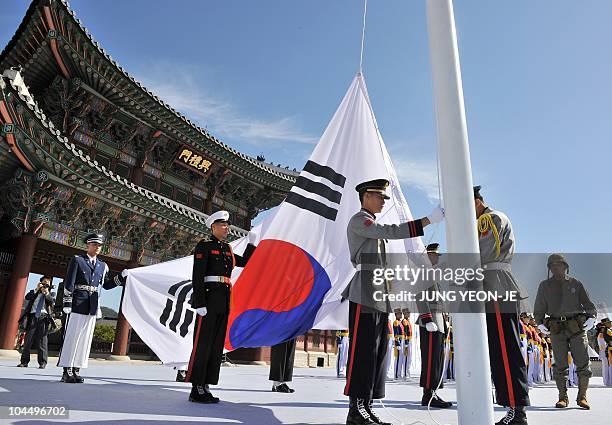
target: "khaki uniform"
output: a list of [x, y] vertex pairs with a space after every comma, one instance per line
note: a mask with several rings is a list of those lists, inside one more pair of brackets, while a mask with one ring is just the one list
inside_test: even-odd
[[[375, 215], [362, 208], [348, 222], [347, 235], [351, 262], [358, 269], [342, 296], [350, 301], [349, 308], [349, 358], [347, 370], [347, 378], [344, 394], [359, 399], [371, 400], [384, 398], [386, 367], [388, 313], [394, 311], [389, 302], [374, 300], [374, 292], [380, 290], [387, 294], [390, 288], [384, 285], [380, 287], [373, 285], [373, 269], [385, 266], [387, 262], [385, 245], [387, 239], [405, 239], [424, 235], [421, 220], [407, 222], [397, 225], [377, 224]], [[362, 263], [362, 254], [366, 254], [367, 264]]]
[[534, 306], [534, 318], [538, 324], [545, 324], [551, 332], [551, 339], [554, 356], [553, 373], [561, 397], [567, 397], [566, 384], [569, 372], [568, 353], [571, 353], [579, 380], [579, 398], [585, 394], [588, 386], [588, 380], [592, 376], [588, 351], [588, 340], [583, 325], [587, 318], [596, 316], [596, 309], [582, 283], [573, 277], [567, 277], [563, 280], [548, 279], [540, 283]]
[[[496, 393], [496, 400], [497, 404], [508, 407], [521, 407], [530, 405], [528, 390], [527, 368], [521, 350], [519, 327], [519, 314], [522, 309], [518, 301], [497, 301], [486, 303], [486, 318], [491, 370]], [[493, 210], [487, 207], [478, 219], [479, 246], [480, 250], [481, 263], [484, 269], [484, 290], [491, 291], [514, 291], [518, 293], [520, 300], [526, 298], [526, 292], [519, 285], [511, 272], [511, 263], [515, 248], [515, 241], [511, 223], [507, 216], [501, 212]]]
[[[386, 251], [386, 242], [390, 239], [403, 239], [416, 237], [424, 234], [420, 220], [407, 222], [397, 225], [377, 223], [375, 215], [364, 209], [362, 209], [349, 220], [347, 234], [351, 262], [357, 270], [341, 297], [354, 303], [362, 305], [363, 311], [392, 313], [395, 307], [388, 301], [375, 300], [374, 291], [381, 291], [384, 295], [392, 292], [389, 281], [380, 286], [373, 285], [374, 273], [375, 269], [388, 267]], [[362, 263], [363, 259], [368, 263]]]

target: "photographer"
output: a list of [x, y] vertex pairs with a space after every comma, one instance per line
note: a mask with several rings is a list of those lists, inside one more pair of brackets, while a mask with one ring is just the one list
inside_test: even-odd
[[26, 335], [20, 363], [17, 367], [27, 367], [30, 360], [30, 350], [33, 344], [36, 340], [38, 348], [38, 361], [40, 369], [45, 369], [47, 362], [47, 348], [48, 338], [47, 338], [49, 322], [52, 318], [52, 310], [54, 302], [53, 295], [50, 291], [53, 287], [51, 277], [43, 276], [40, 280], [35, 289], [30, 291], [25, 297], [27, 303], [23, 314], [19, 320], [20, 325], [24, 327], [26, 331]]

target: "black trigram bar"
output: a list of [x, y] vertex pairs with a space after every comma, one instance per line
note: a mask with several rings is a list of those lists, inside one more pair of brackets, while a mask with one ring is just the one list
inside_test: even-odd
[[336, 173], [331, 167], [321, 165], [309, 160], [306, 164], [303, 170], [308, 172], [314, 175], [325, 178], [340, 187], [344, 187], [346, 179], [342, 174]]
[[341, 199], [342, 195], [339, 191], [334, 190], [322, 183], [313, 181], [303, 176], [299, 176], [296, 181], [295, 186], [309, 192], [314, 193], [323, 197], [331, 201], [339, 204]]
[[[291, 191], [287, 196], [285, 201], [298, 207], [309, 211], [330, 220], [335, 221], [338, 211], [336, 208], [328, 206], [321, 202]], [[296, 181], [295, 186], [305, 191], [322, 197], [336, 204], [340, 204], [342, 193], [334, 188], [330, 187], [324, 182], [316, 182], [304, 176], [299, 176]], [[344, 176], [336, 172], [330, 167], [321, 165], [309, 160], [304, 167], [304, 171], [316, 176], [321, 177], [338, 186], [343, 187], [346, 181]]]
[[[184, 280], [173, 285], [169, 288], [168, 293], [173, 296], [175, 296], [178, 289], [182, 287], [177, 298], [177, 303], [172, 320], [168, 326], [172, 331], [176, 332], [176, 327], [180, 320], [183, 309], [183, 306], [187, 295], [192, 288], [191, 280]], [[160, 322], [163, 326], [167, 326], [167, 323], [174, 306], [173, 299], [167, 299], [165, 307], [160, 317]], [[180, 334], [183, 338], [187, 334], [189, 325], [190, 325], [193, 319], [193, 313], [187, 309], [184, 320], [180, 327]]]
[[285, 200], [285, 201], [298, 207], [312, 212], [325, 218], [330, 220], [335, 221], [338, 212], [336, 209], [328, 207], [328, 206], [316, 200], [310, 199], [303, 196], [294, 192], [289, 192]]
[[179, 291], [179, 295], [177, 297], [177, 301], [175, 309], [173, 318], [170, 322], [168, 326], [173, 332], [176, 332], [176, 327], [180, 320], [183, 311], [183, 307], [188, 292], [192, 289], [192, 285], [186, 285]]

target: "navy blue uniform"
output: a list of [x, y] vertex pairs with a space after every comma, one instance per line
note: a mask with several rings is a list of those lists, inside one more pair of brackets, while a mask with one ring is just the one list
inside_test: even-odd
[[70, 262], [64, 284], [64, 307], [70, 307], [73, 313], [88, 315], [96, 315], [99, 308], [99, 291], [101, 286], [105, 289], [111, 289], [122, 284], [118, 274], [111, 278], [107, 264], [98, 258], [96, 258], [95, 266], [91, 264], [88, 255], [75, 255]]

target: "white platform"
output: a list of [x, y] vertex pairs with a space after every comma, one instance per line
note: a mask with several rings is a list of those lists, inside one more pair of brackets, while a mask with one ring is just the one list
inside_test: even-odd
[[[347, 398], [342, 395], [344, 379], [336, 379], [334, 368], [296, 368], [292, 385], [297, 391], [293, 394], [271, 393], [271, 384], [268, 380], [268, 368], [264, 366], [241, 366], [222, 369], [220, 386], [212, 391], [223, 400], [219, 405], [200, 405], [186, 401], [191, 385], [174, 382], [176, 371], [155, 363], [135, 361], [125, 362], [90, 360], [90, 367], [81, 373], [87, 381], [83, 384], [65, 384], [58, 382], [62, 370], [54, 366], [56, 359], [51, 358], [46, 370], [39, 370], [34, 359], [27, 369], [15, 367], [18, 360], [0, 359], [0, 406], [21, 405], [66, 405], [70, 410], [70, 419], [58, 421], [72, 423], [132, 425], [185, 423], [267, 425], [292, 424], [344, 424], [347, 410]], [[532, 406], [528, 411], [529, 425], [610, 425], [612, 421], [612, 388], [603, 388], [601, 378], [594, 378], [589, 395], [592, 411], [577, 410], [573, 401], [570, 409], [559, 411], [553, 407], [556, 397], [556, 390], [551, 384], [531, 390]], [[389, 411], [378, 408], [381, 418], [392, 421], [391, 414], [408, 424], [417, 421], [421, 424], [434, 425], [426, 410], [420, 406], [421, 391], [416, 380], [408, 383], [388, 383], [385, 403]], [[433, 410], [437, 422], [456, 425], [456, 410]], [[454, 385], [450, 384], [440, 392], [442, 397], [450, 401], [456, 401]], [[1, 424], [19, 423], [40, 424], [54, 422], [38, 420], [11, 421], [0, 419]], [[575, 397], [576, 389], [570, 389], [570, 401]], [[501, 407], [496, 413], [496, 418], [503, 416]]]

